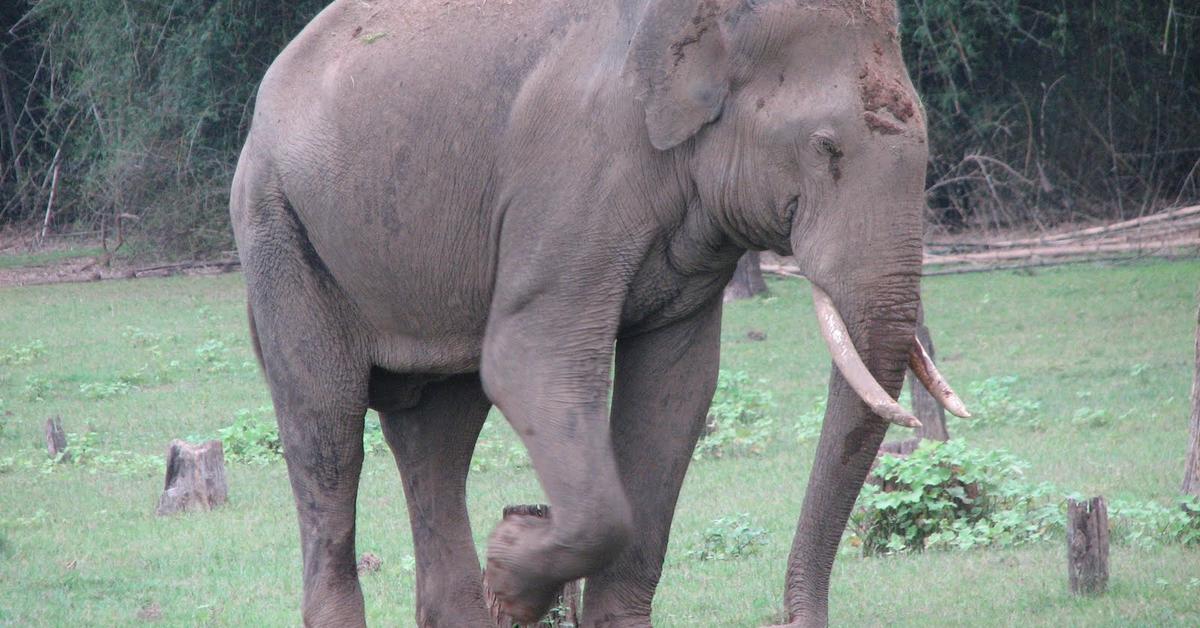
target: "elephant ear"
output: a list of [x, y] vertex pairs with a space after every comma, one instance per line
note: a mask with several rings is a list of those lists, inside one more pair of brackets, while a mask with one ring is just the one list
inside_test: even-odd
[[718, 118], [729, 90], [729, 60], [720, 25], [720, 8], [715, 0], [656, 0], [647, 9], [632, 40], [624, 72], [634, 83], [639, 101], [644, 105], [646, 124], [652, 144], [659, 150], [667, 150], [687, 140], [707, 124]]

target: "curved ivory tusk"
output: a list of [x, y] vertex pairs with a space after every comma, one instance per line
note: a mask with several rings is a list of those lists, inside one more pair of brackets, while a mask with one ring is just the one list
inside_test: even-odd
[[892, 423], [907, 427], [920, 427], [922, 423], [914, 416], [905, 410], [887, 394], [866, 367], [853, 344], [843, 320], [828, 294], [816, 285], [812, 284], [814, 303], [822, 334], [829, 349], [835, 364], [852, 388], [874, 413]]
[[937, 368], [918, 338], [914, 337], [914, 343], [909, 356], [909, 365], [910, 369], [916, 377], [936, 400], [951, 413], [962, 418], [970, 418], [971, 414], [957, 394], [952, 389]]

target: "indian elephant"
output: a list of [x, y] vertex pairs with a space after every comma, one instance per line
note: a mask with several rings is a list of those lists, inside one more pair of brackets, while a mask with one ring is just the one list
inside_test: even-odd
[[[303, 619], [310, 626], [362, 626], [365, 609], [355, 569], [355, 512], [365, 411], [376, 408], [402, 477], [415, 544], [417, 623], [431, 627], [489, 624], [464, 496], [469, 460], [489, 407], [498, 407], [522, 439], [552, 509], [550, 519], [508, 517], [493, 529], [486, 557], [487, 579], [508, 613], [524, 621], [540, 616], [563, 581], [586, 576], [585, 624], [647, 626], [677, 497], [715, 387], [723, 288], [745, 249], [793, 255], [813, 286], [821, 325], [834, 358], [827, 413], [786, 574], [786, 610], [796, 626], [826, 622], [829, 576], [842, 530], [889, 422], [912, 426], [917, 421], [895, 402], [907, 363], [926, 366], [914, 337], [921, 274], [923, 193], [927, 152], [925, 118], [901, 59], [895, 0], [517, 0], [405, 1], [338, 0], [318, 15], [280, 55], [264, 77], [231, 190], [231, 218], [247, 285], [251, 334], [272, 395], [298, 514], [303, 558]], [[934, 370], [920, 367], [928, 386], [952, 407], [958, 404]]]

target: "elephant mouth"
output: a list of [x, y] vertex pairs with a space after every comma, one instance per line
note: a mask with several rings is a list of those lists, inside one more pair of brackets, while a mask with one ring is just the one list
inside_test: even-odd
[[[910, 428], [921, 427], [921, 422], [888, 394], [868, 370], [853, 343], [843, 320], [828, 294], [813, 282], [812, 287], [815, 307], [822, 335], [837, 367], [850, 386], [875, 414], [887, 421]], [[967, 418], [971, 416], [965, 405], [939, 372], [918, 338], [914, 336], [909, 353], [909, 367], [920, 382], [941, 405], [956, 416]]]

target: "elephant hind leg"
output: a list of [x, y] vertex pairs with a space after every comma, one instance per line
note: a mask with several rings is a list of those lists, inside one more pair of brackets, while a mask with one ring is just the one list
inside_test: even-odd
[[477, 437], [492, 405], [483, 392], [477, 373], [424, 384], [416, 398], [411, 392], [411, 386], [397, 380], [384, 391], [383, 378], [372, 378], [372, 400], [412, 400], [411, 405], [395, 403], [381, 415], [383, 430], [401, 473], [413, 535], [416, 560], [417, 624], [421, 626], [484, 626], [492, 622], [484, 601], [479, 560], [474, 544], [466, 504], [466, 479]]
[[318, 260], [314, 263], [309, 242], [285, 200], [268, 199], [251, 205], [254, 215], [238, 238], [248, 289], [252, 333], [272, 395], [299, 522], [304, 569], [303, 619], [306, 626], [365, 626], [363, 603], [355, 562], [355, 505], [363, 456], [362, 439], [367, 400], [369, 365], [354, 330], [360, 329], [338, 289]]

